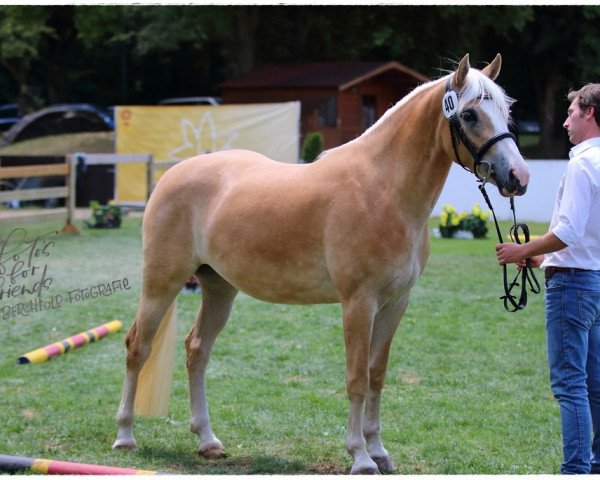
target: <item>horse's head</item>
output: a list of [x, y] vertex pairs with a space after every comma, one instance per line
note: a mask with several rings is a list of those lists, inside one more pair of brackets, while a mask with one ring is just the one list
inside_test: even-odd
[[499, 53], [492, 62], [481, 71], [472, 69], [469, 64], [468, 53], [460, 62], [456, 71], [447, 77], [445, 94], [442, 103], [442, 109], [449, 122], [455, 159], [460, 165], [474, 173], [478, 178], [495, 184], [503, 196], [521, 195], [525, 193], [529, 179], [529, 170], [517, 147], [514, 135], [508, 131], [510, 106], [512, 101], [494, 81], [499, 73], [501, 65], [501, 57]]

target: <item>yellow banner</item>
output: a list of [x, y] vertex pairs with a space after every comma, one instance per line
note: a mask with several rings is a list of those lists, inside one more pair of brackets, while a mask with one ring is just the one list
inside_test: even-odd
[[[300, 101], [287, 103], [208, 106], [120, 106], [116, 108], [116, 153], [123, 154], [151, 153], [155, 161], [178, 161], [201, 154], [230, 149], [247, 149], [261, 153], [275, 160], [290, 163], [297, 163], [299, 155]], [[117, 201], [145, 202], [147, 195], [146, 166], [142, 164], [117, 164]]]

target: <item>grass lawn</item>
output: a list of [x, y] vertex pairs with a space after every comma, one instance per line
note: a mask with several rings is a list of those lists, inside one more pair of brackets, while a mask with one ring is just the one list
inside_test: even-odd
[[115, 149], [115, 136], [114, 132], [85, 132], [81, 133], [44, 136], [8, 145], [0, 148], [0, 154], [5, 155], [64, 155], [75, 152], [114, 153]]
[[[124, 374], [124, 336], [133, 319], [140, 288], [140, 218], [127, 218], [119, 231], [83, 229], [80, 236], [59, 236], [45, 258], [35, 257], [38, 266], [47, 265], [47, 277], [53, 280], [41, 297], [45, 298], [127, 277], [131, 289], [64, 305], [57, 309], [6, 318], [0, 315], [0, 454], [159, 470], [179, 474], [347, 473], [352, 463], [344, 447], [348, 407], [344, 382], [344, 349], [339, 305], [292, 306], [266, 304], [240, 294], [230, 321], [217, 341], [208, 372], [208, 396], [214, 430], [230, 454], [223, 460], [206, 461], [195, 455], [196, 438], [188, 430], [189, 404], [183, 342], [199, 303], [199, 295], [180, 295], [177, 362], [168, 418], [137, 418], [135, 431], [140, 449], [136, 452], [114, 452], [110, 449], [116, 433], [115, 419]], [[412, 300], [394, 341], [382, 405], [383, 442], [402, 474], [558, 474], [561, 455], [558, 409], [550, 392], [546, 362], [542, 295], [531, 295], [526, 311], [507, 314], [498, 298], [502, 295], [501, 270], [495, 261], [493, 225], [486, 240], [432, 239], [432, 252], [427, 269], [413, 291]], [[39, 365], [16, 365], [16, 359], [26, 352], [114, 319], [123, 320], [125, 330]], [[26, 227], [29, 240], [58, 228], [56, 223]], [[35, 298], [27, 294], [17, 300], [0, 300], [0, 307]], [[545, 232], [547, 225], [530, 225], [533, 235]]]

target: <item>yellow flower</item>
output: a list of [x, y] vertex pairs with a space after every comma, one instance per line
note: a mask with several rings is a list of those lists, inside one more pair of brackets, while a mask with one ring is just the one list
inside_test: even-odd
[[475, 216], [479, 216], [481, 212], [481, 208], [480, 208], [479, 204], [476, 203], [473, 207], [472, 212]]
[[460, 222], [459, 218], [457, 216], [453, 216], [451, 222], [452, 226], [458, 226]]
[[445, 227], [447, 224], [448, 219], [448, 215], [447, 212], [443, 211], [442, 211], [440, 215], [440, 224]]

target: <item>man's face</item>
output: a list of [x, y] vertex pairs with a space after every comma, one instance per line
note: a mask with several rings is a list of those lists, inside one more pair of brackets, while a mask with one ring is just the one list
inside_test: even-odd
[[584, 136], [585, 130], [587, 126], [584, 117], [584, 113], [580, 108], [578, 102], [578, 98], [575, 98], [571, 103], [567, 111], [567, 118], [563, 124], [563, 127], [567, 129], [570, 142], [575, 145], [580, 143], [585, 140]]

